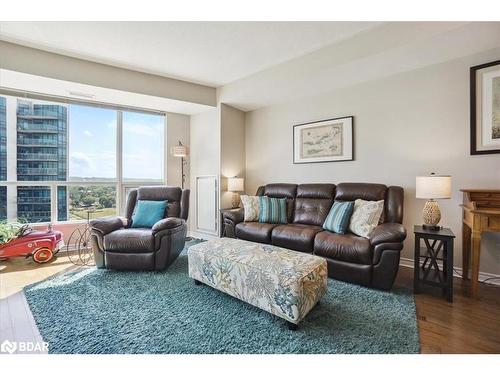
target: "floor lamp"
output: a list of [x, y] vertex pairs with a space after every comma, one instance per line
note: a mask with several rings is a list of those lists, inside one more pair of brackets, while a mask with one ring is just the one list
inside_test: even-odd
[[185, 163], [187, 163], [185, 159], [188, 155], [189, 151], [187, 146], [183, 145], [181, 141], [179, 139], [178, 144], [178, 145], [171, 148], [171, 152], [172, 156], [181, 158], [181, 188], [184, 189], [185, 182], [186, 178], [186, 176], [184, 172], [184, 167]]
[[[184, 167], [187, 162], [185, 159], [188, 155], [189, 154], [189, 150], [187, 146], [183, 145], [181, 141], [179, 139], [177, 147], [176, 145], [171, 148], [171, 154], [172, 156], [181, 158], [181, 188], [184, 189], [185, 185], [186, 176], [184, 172]], [[189, 241], [193, 239], [192, 237], [188, 236], [186, 236], [186, 241]]]

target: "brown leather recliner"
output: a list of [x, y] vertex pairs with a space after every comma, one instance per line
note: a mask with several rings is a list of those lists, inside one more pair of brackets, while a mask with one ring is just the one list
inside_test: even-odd
[[[97, 268], [103, 268], [125, 270], [162, 270], [168, 267], [178, 256], [184, 247], [186, 237], [190, 190], [183, 190], [179, 187], [151, 186], [131, 190], [128, 195], [126, 209], [126, 226], [123, 218], [117, 217], [108, 217], [91, 220], [91, 240]], [[167, 208], [163, 219], [154, 224], [152, 228], [131, 228], [133, 213], [138, 200], [168, 200]]]
[[[383, 289], [391, 289], [398, 270], [400, 255], [407, 230], [401, 225], [403, 217], [403, 188], [396, 186], [388, 186], [381, 184], [359, 183], [341, 183], [337, 185], [331, 184], [270, 184], [259, 187], [256, 194], [279, 198], [287, 198], [288, 223], [284, 225], [253, 222], [244, 222], [244, 213], [243, 208], [225, 211], [223, 215], [225, 236], [251, 241], [276, 245], [298, 251], [310, 253], [323, 257], [327, 260], [329, 277], [362, 285]], [[342, 235], [325, 231], [322, 226], [334, 201], [352, 201], [356, 199], [373, 200], [373, 201], [384, 200], [384, 210], [379, 224], [368, 239], [351, 233]]]

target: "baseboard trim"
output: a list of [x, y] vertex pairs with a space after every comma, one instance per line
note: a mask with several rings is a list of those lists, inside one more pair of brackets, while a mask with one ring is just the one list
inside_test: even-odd
[[188, 231], [187, 236], [194, 237], [192, 238], [209, 239], [214, 239], [219, 238], [217, 237], [219, 236], [206, 233], [194, 231]]
[[[414, 260], [412, 259], [400, 257], [400, 265], [404, 267], [410, 268], [414, 269]], [[492, 274], [493, 273], [480, 272], [479, 275], [479, 281], [483, 281], [489, 278], [496, 277], [500, 277], [500, 275]], [[500, 279], [496, 279], [494, 280], [490, 280], [485, 282], [486, 284], [497, 285], [495, 286], [500, 286]], [[462, 268], [456, 267], [454, 267], [455, 270], [461, 273], [462, 273]], [[459, 278], [460, 276], [454, 273], [453, 276]], [[421, 265], [423, 263], [422, 259], [421, 261]]]

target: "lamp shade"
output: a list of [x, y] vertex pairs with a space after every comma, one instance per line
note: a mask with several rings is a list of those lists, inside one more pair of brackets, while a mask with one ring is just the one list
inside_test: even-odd
[[171, 155], [175, 157], [187, 157], [187, 156], [189, 152], [188, 147], [184, 145], [177, 145], [179, 146], [175, 146], [171, 147]]
[[244, 179], [242, 178], [228, 178], [228, 191], [233, 192], [245, 191], [244, 190]]
[[444, 199], [451, 198], [451, 176], [443, 176], [431, 175], [429, 176], [420, 176], [416, 177], [416, 198], [429, 199]]

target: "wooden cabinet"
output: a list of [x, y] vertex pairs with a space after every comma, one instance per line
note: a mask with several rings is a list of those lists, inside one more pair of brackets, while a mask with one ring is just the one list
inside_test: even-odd
[[492, 190], [462, 189], [463, 195], [463, 202], [462, 206], [463, 218], [462, 231], [463, 251], [463, 278], [468, 280], [469, 268], [469, 264], [471, 267], [471, 282], [470, 291], [472, 296], [476, 296], [478, 281], [481, 244], [481, 233], [487, 231], [500, 232], [500, 190]]

